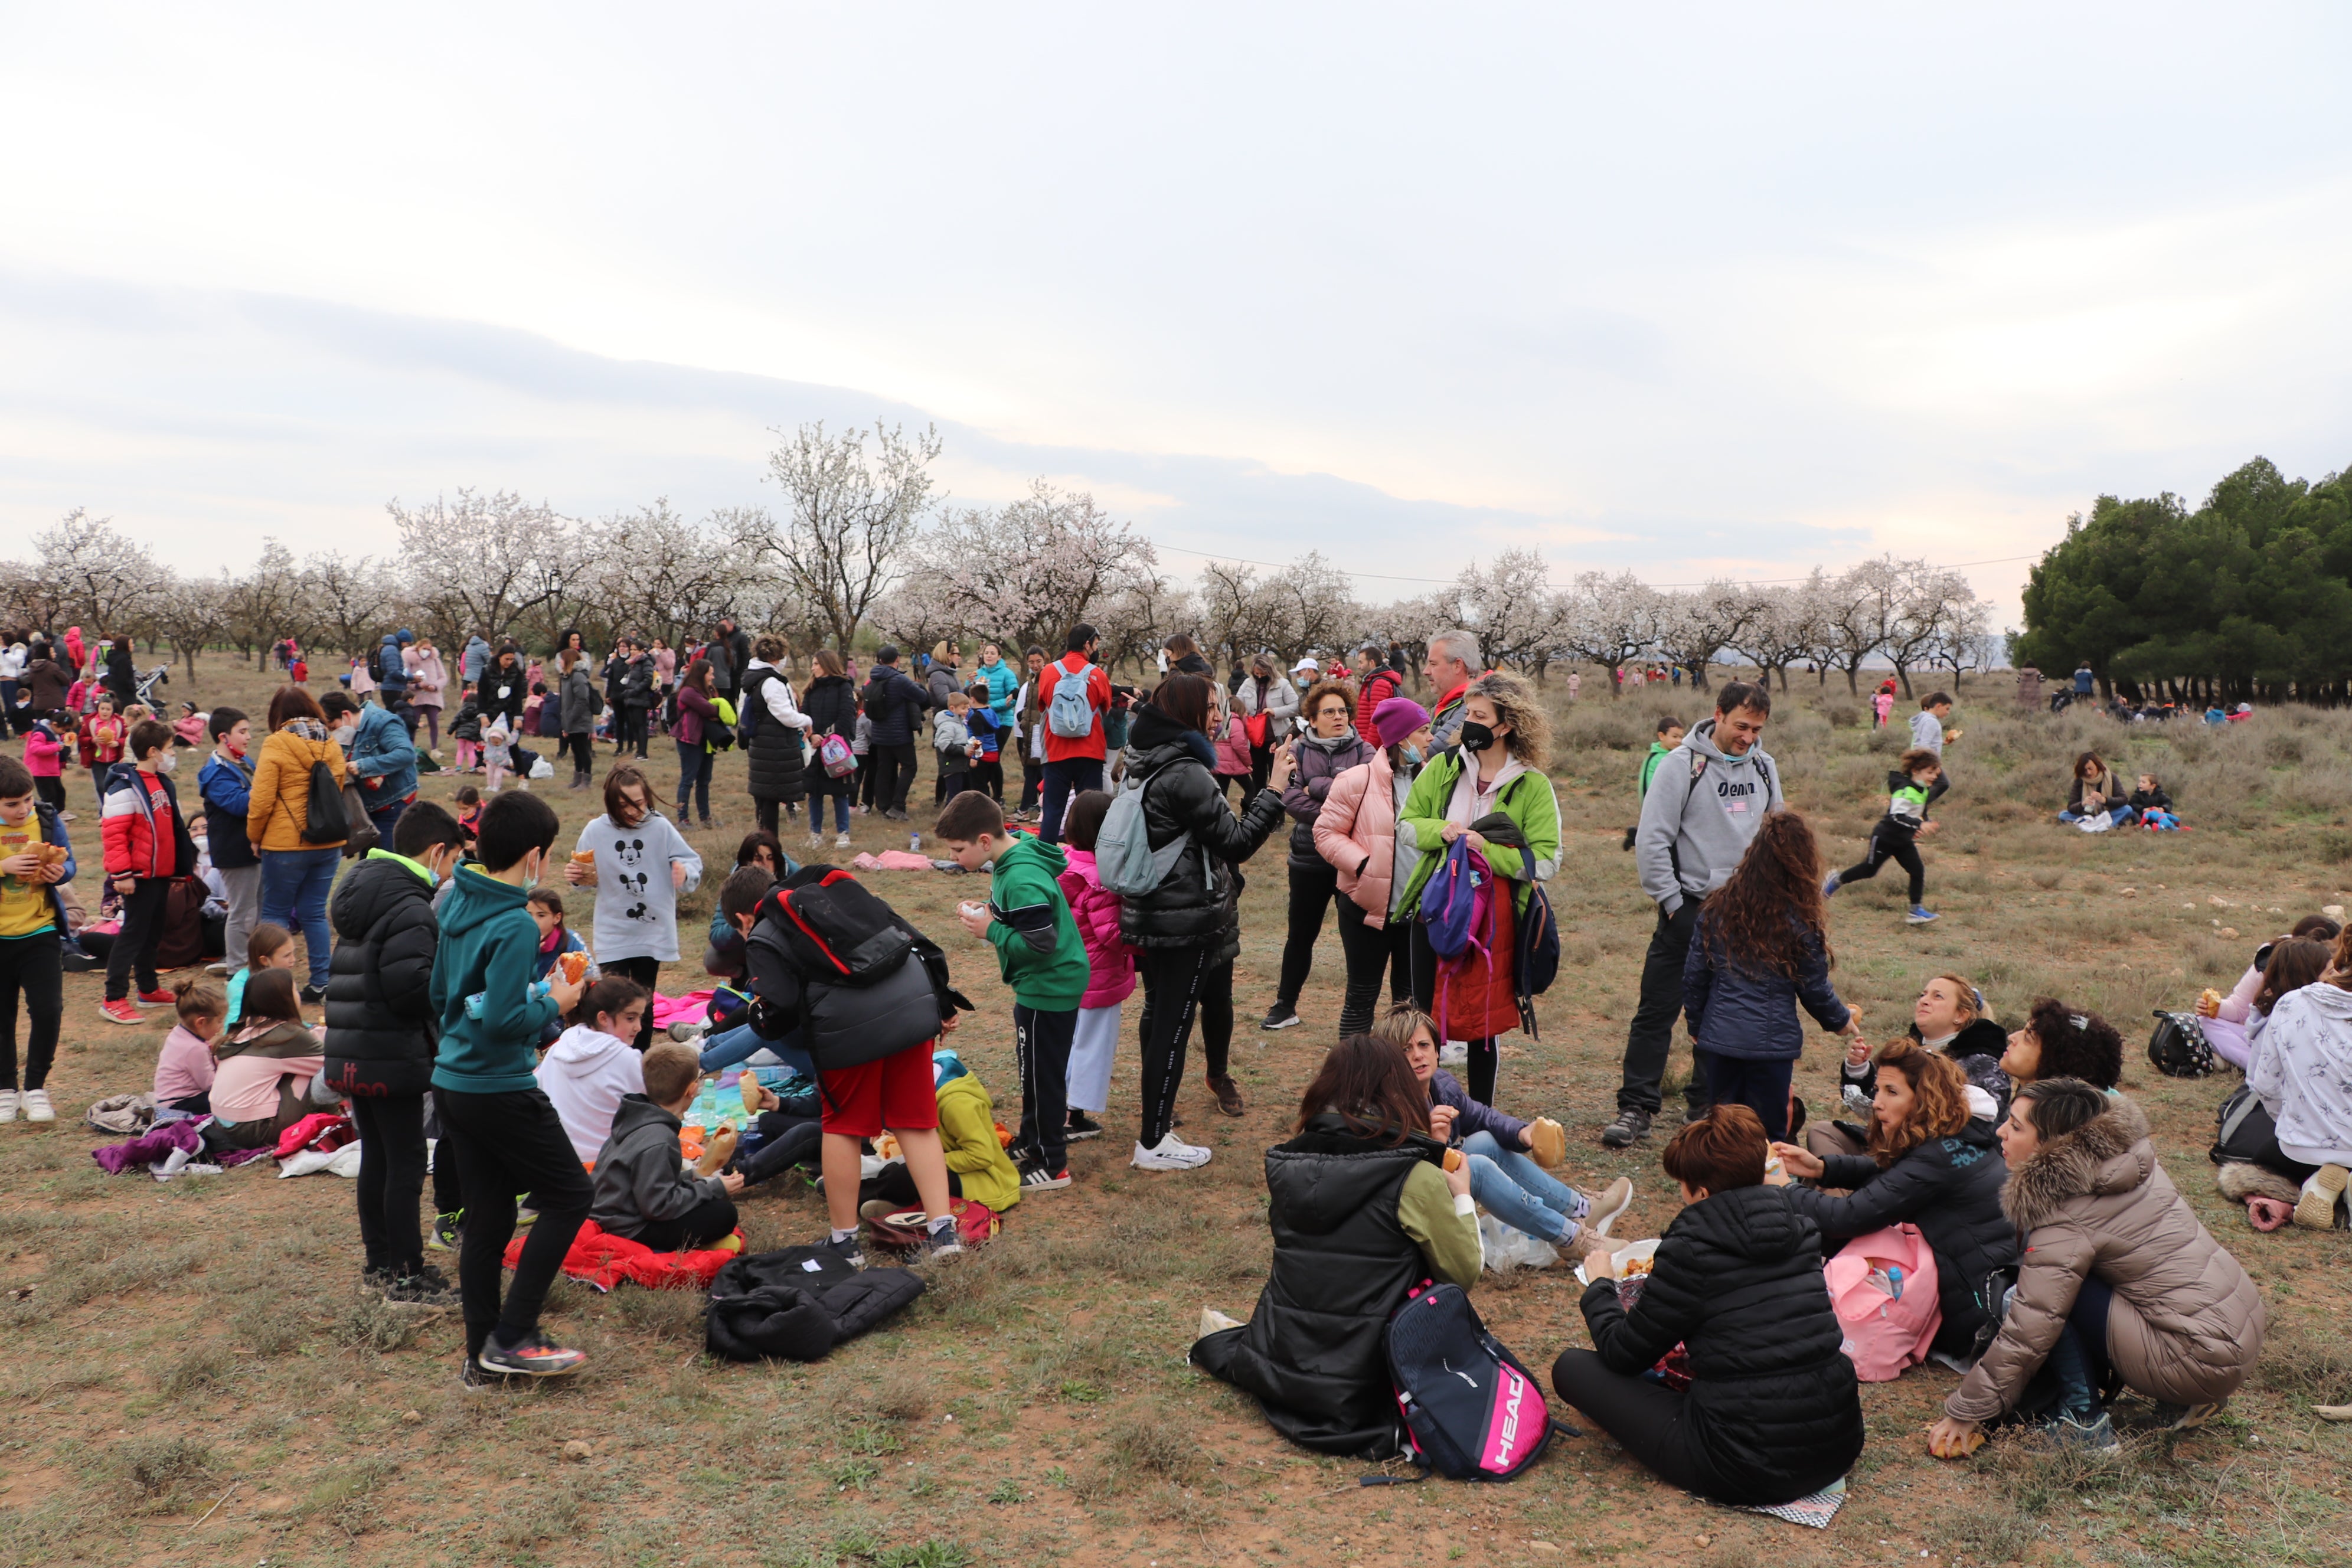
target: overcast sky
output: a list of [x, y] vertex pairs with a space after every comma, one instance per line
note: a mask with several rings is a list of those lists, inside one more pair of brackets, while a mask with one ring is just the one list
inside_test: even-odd
[[[241, 564], [269, 533], [296, 548], [389, 549], [383, 503], [472, 484], [594, 516], [666, 494], [685, 511], [774, 500], [761, 476], [772, 425], [937, 421], [957, 500], [1005, 499], [1042, 472], [1134, 519], [1161, 543], [1276, 561], [1317, 546], [1361, 573], [1431, 578], [1512, 544], [1540, 548], [1559, 582], [1585, 566], [1629, 567], [1659, 583], [1790, 576], [1887, 550], [1954, 564], [2034, 553], [2100, 492], [2190, 494], [2257, 453], [2311, 478], [2352, 463], [2352, 101], [2344, 6], [37, 6], [6, 1], [0, 28], [0, 523], [18, 538], [77, 504], [110, 516], [184, 568]], [[2012, 621], [2023, 562], [1970, 571]], [[1422, 586], [1367, 576], [1371, 599]]]

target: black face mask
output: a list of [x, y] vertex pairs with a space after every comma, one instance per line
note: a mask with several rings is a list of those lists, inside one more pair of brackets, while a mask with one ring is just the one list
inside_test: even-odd
[[1474, 721], [1464, 722], [1458, 733], [1459, 743], [1464, 751], [1472, 754], [1482, 753], [1495, 743], [1496, 737], [1492, 728]]

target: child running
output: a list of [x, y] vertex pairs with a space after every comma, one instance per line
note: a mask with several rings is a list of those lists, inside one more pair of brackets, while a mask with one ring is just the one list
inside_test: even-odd
[[1843, 884], [1873, 879], [1889, 858], [1902, 865], [1908, 876], [1906, 924], [1926, 924], [1939, 917], [1924, 907], [1924, 867], [1916, 846], [1916, 837], [1936, 831], [1937, 825], [1927, 819], [1927, 809], [1941, 773], [1941, 762], [1934, 752], [1916, 747], [1903, 753], [1896, 770], [1887, 773], [1888, 803], [1886, 812], [1873, 828], [1864, 858], [1856, 865], [1829, 876], [1822, 886], [1823, 898], [1833, 896]]

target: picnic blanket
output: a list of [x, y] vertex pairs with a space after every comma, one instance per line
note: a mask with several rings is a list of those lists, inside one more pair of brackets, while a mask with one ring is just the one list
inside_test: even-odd
[[1741, 1510], [1767, 1515], [1814, 1529], [1827, 1529], [1847, 1499], [1847, 1481], [1842, 1479], [1819, 1491], [1784, 1505], [1742, 1505]]
[[886, 850], [878, 856], [862, 852], [852, 860], [853, 868], [860, 870], [930, 870], [935, 868], [933, 860], [926, 857], [908, 851]]
[[[739, 1256], [738, 1251], [698, 1250], [657, 1253], [639, 1243], [604, 1231], [593, 1219], [583, 1222], [562, 1263], [562, 1273], [606, 1292], [625, 1279], [650, 1289], [707, 1289], [720, 1268]], [[527, 1236], [519, 1234], [505, 1250], [504, 1264], [509, 1269], [516, 1267]], [[739, 1228], [734, 1234], [741, 1246], [742, 1233]]]
[[675, 997], [656, 994], [652, 999], [653, 1026], [657, 1029], [666, 1029], [675, 1022], [699, 1023], [707, 1020], [709, 1004], [715, 995], [715, 989], [705, 988]]

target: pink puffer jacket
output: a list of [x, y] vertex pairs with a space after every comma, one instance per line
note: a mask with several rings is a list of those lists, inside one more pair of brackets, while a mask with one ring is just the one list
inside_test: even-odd
[[1369, 927], [1384, 927], [1392, 893], [1396, 819], [1393, 774], [1386, 751], [1381, 751], [1368, 763], [1343, 771], [1332, 780], [1313, 829], [1316, 848], [1338, 871], [1339, 888], [1366, 911]]
[[1253, 773], [1253, 759], [1244, 723], [1238, 715], [1228, 719], [1223, 733], [1214, 738], [1215, 763], [1213, 772], [1215, 775], [1249, 777]]
[[1095, 854], [1064, 846], [1067, 866], [1057, 880], [1068, 902], [1087, 952], [1090, 968], [1089, 984], [1079, 1005], [1087, 1009], [1115, 1005], [1124, 1001], [1137, 987], [1133, 953], [1120, 932], [1120, 898], [1101, 887]]

